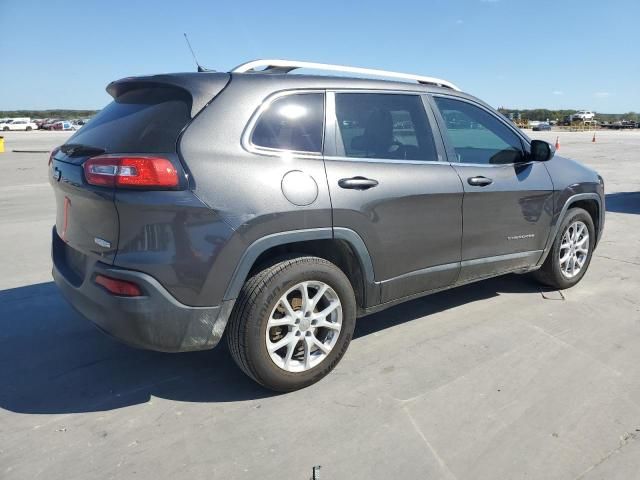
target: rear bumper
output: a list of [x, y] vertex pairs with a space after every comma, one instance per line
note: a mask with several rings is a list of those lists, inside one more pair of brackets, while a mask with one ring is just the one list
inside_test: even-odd
[[[54, 227], [52, 243], [53, 278], [63, 295], [79, 313], [92, 322], [100, 329], [121, 341], [134, 347], [165, 352], [178, 352], [210, 349], [216, 346], [222, 336], [234, 301], [224, 302], [221, 306], [203, 307], [191, 307], [178, 302], [156, 279], [144, 273], [113, 267], [86, 257], [83, 272], [72, 269], [67, 259], [66, 244], [60, 239]], [[139, 285], [145, 296], [137, 297], [125, 297], [113, 295], [93, 281], [97, 274], [134, 282]]]

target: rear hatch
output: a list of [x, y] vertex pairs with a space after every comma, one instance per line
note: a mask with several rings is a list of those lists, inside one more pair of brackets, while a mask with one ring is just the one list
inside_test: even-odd
[[[74, 272], [82, 278], [84, 265], [91, 259], [113, 264], [118, 249], [119, 233], [119, 217], [115, 202], [117, 192], [121, 189], [150, 190], [166, 189], [181, 190], [188, 188], [189, 182], [186, 166], [182, 165], [177, 152], [178, 138], [193, 116], [227, 84], [228, 75], [218, 74], [213, 78], [206, 78], [207, 74], [178, 74], [150, 77], [136, 77], [112, 83], [107, 90], [115, 99], [59, 148], [53, 151], [49, 164], [50, 182], [54, 189], [57, 209], [56, 220], [56, 232], [65, 245], [65, 259]], [[170, 162], [178, 178], [177, 184], [167, 187], [112, 184], [97, 184], [85, 170], [90, 163], [124, 158], [138, 160], [152, 158]]]

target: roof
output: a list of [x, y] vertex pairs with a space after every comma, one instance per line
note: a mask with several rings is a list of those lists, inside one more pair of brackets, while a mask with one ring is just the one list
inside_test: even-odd
[[193, 98], [192, 115], [198, 112], [230, 82], [247, 94], [251, 91], [256, 94], [266, 96], [273, 92], [289, 89], [346, 89], [369, 90], [389, 90], [416, 93], [436, 93], [459, 96], [486, 105], [484, 102], [472, 96], [447, 86], [437, 85], [430, 82], [419, 82], [400, 74], [392, 79], [366, 78], [331, 75], [317, 75], [284, 73], [294, 70], [287, 67], [269, 68], [265, 71], [246, 68], [241, 71], [236, 67], [231, 73], [210, 71], [175, 73], [123, 78], [108, 85], [107, 90], [110, 95], [115, 97], [142, 84], [151, 85], [165, 84], [179, 87], [189, 92]]

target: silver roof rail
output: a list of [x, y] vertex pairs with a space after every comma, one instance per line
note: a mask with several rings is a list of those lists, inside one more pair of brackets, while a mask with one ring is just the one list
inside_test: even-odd
[[309, 69], [340, 72], [392, 78], [396, 79], [417, 81], [419, 83], [440, 86], [460, 91], [456, 85], [446, 80], [432, 77], [388, 71], [349, 66], [300, 61], [272, 59], [262, 59], [248, 62], [240, 65], [231, 70], [231, 73], [288, 73], [296, 69], [305, 68]]

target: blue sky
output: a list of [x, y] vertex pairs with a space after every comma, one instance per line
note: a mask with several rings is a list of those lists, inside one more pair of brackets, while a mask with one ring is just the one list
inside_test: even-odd
[[343, 1], [211, 0], [152, 1], [0, 0], [0, 110], [23, 108], [101, 108], [111, 99], [103, 90], [109, 81], [129, 75], [194, 70], [193, 63], [181, 33], [187, 32], [202, 65], [224, 71], [244, 61], [257, 58], [283, 58], [345, 64], [438, 76], [449, 80], [496, 107], [525, 108], [584, 108], [607, 113], [640, 112], [640, 44], [638, 32], [640, 0], [581, 0], [396, 0], [356, 2]]

